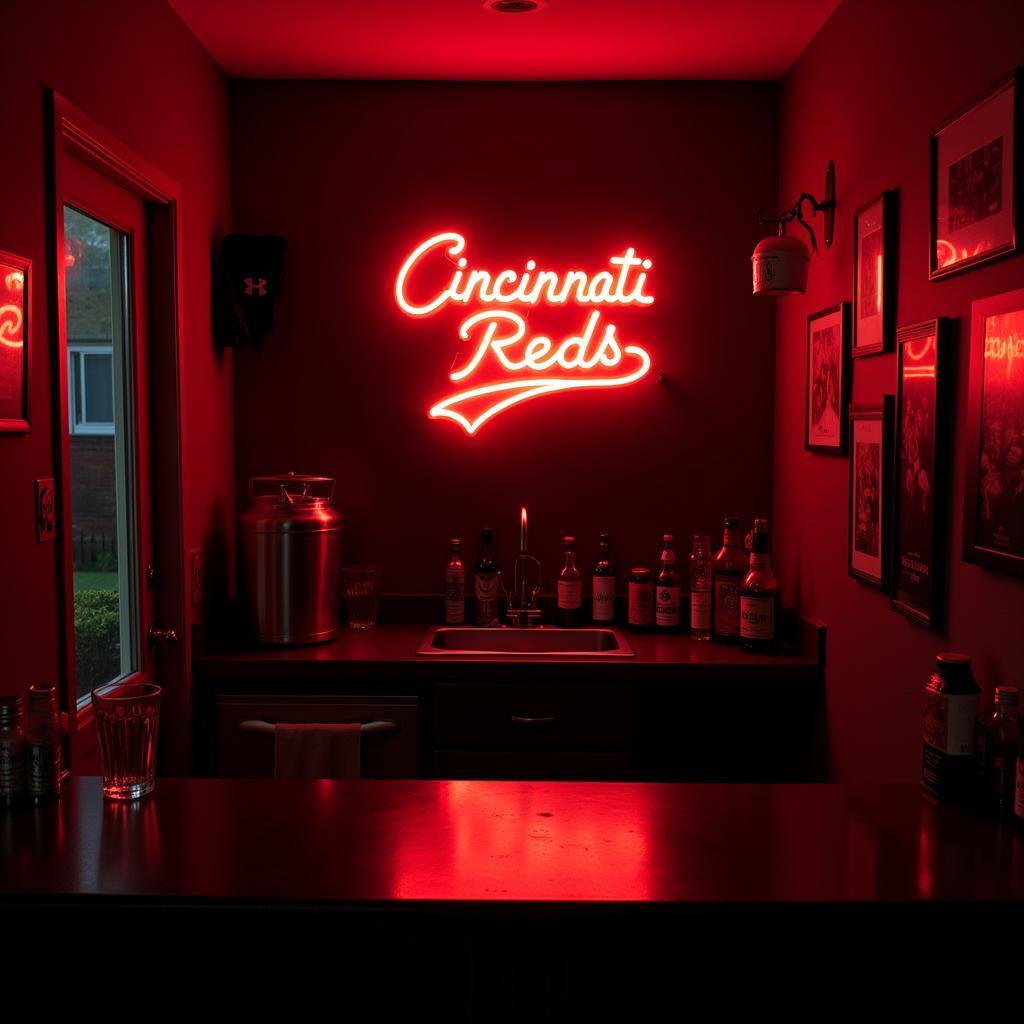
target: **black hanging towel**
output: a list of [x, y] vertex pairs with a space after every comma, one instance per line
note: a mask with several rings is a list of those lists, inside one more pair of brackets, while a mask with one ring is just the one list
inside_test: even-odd
[[261, 236], [232, 234], [225, 237], [221, 246], [217, 291], [216, 331], [219, 342], [224, 346], [244, 345], [259, 350], [272, 331], [274, 315], [279, 298], [283, 276], [283, 261], [287, 240], [279, 236]]

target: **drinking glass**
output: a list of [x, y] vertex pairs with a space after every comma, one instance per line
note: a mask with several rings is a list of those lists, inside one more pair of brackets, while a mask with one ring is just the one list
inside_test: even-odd
[[117, 800], [131, 800], [144, 796], [154, 790], [157, 746], [160, 716], [161, 687], [151, 683], [111, 683], [93, 690], [91, 697], [100, 748], [103, 792], [105, 797]]
[[380, 569], [376, 565], [353, 565], [342, 568], [342, 576], [347, 605], [349, 627], [355, 629], [365, 629], [373, 627], [376, 623]]

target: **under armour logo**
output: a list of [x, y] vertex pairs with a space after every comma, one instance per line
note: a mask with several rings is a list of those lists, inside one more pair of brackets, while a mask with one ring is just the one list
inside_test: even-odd
[[251, 277], [246, 277], [244, 280], [246, 285], [245, 290], [245, 294], [250, 296], [256, 294], [262, 297], [267, 295], [267, 290], [265, 286], [267, 282], [265, 278], [260, 278], [255, 283]]

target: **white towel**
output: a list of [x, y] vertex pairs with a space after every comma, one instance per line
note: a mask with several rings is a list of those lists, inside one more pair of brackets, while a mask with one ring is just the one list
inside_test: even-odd
[[277, 723], [275, 727], [275, 778], [360, 778], [360, 765], [361, 725], [356, 723], [309, 724], [305, 723]]

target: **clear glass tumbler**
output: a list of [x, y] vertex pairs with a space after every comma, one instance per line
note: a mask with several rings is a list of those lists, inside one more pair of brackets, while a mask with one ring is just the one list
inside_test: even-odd
[[380, 571], [376, 565], [353, 565], [342, 568], [342, 577], [347, 606], [349, 627], [355, 629], [366, 629], [376, 625]]
[[91, 696], [101, 756], [102, 788], [105, 797], [117, 800], [136, 799], [154, 791], [160, 712], [161, 688], [153, 683], [111, 683], [92, 691]]

